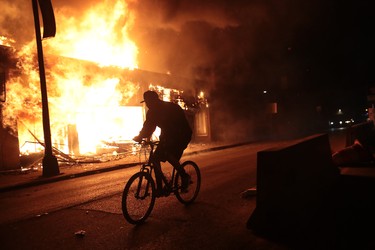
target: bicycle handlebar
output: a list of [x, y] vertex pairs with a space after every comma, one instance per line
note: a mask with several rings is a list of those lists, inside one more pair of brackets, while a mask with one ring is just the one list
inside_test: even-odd
[[153, 145], [158, 145], [159, 143], [159, 141], [153, 141], [143, 139], [139, 142], [134, 143], [136, 144], [145, 145], [155, 146]]

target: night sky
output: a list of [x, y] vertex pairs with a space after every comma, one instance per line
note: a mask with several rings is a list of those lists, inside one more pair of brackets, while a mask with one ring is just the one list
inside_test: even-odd
[[[258, 103], [266, 101], [284, 103], [290, 103], [284, 107], [297, 117], [303, 110], [292, 110], [292, 106], [299, 106], [305, 110], [313, 109], [317, 106], [322, 106], [324, 110], [333, 110], [338, 107], [362, 108], [367, 105], [366, 98], [370, 86], [375, 85], [375, 41], [373, 3], [369, 0], [307, 0], [303, 1], [291, 0], [224, 0], [197, 0], [135, 1], [128, 1], [128, 8], [136, 14], [136, 20], [130, 34], [139, 48], [139, 65], [141, 69], [205, 80], [204, 88], [209, 95], [213, 108], [223, 111], [217, 120], [222, 121], [239, 121], [251, 119], [255, 116]], [[25, 20], [15, 17], [16, 9], [27, 9], [21, 1], [0, 0], [2, 5], [7, 4], [4, 15], [0, 19], [0, 26], [7, 37], [13, 35], [17, 41], [24, 41], [33, 36], [33, 30], [28, 31], [13, 28], [31, 20], [26, 15], [22, 15]], [[72, 15], [79, 16], [82, 11], [99, 1], [52, 0], [56, 12], [59, 8], [70, 8]], [[262, 96], [263, 90], [268, 90], [267, 100]], [[307, 101], [302, 105], [296, 105], [301, 101]]]

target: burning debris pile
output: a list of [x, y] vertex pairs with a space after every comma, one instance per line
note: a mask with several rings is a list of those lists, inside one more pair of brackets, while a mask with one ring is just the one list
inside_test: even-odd
[[[133, 143], [109, 142], [103, 142], [103, 147], [100, 152], [92, 155], [87, 155], [75, 156], [66, 154], [55, 147], [52, 148], [54, 154], [59, 162], [59, 166], [65, 167], [74, 166], [78, 164], [82, 164], [101, 163], [111, 161], [119, 160], [125, 158], [132, 158], [135, 162], [139, 158], [140, 150], [138, 146]], [[42, 168], [42, 163], [44, 155], [44, 152], [34, 152], [36, 153], [24, 154], [20, 154], [20, 163], [22, 171], [33, 170], [38, 170]], [[26, 142], [32, 144], [39, 144], [44, 146], [44, 142], [38, 141], [36, 142]]]

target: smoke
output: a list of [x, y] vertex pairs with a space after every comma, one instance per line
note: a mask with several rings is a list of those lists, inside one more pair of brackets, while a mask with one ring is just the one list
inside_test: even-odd
[[[237, 29], [242, 25], [238, 13], [243, 4], [234, 2], [229, 3], [217, 1], [140, 1], [129, 5], [130, 8], [136, 12], [136, 19], [132, 34], [140, 48], [141, 48], [139, 58], [142, 68], [164, 73], [169, 72], [173, 74], [190, 77], [199, 77], [210, 68], [214, 67], [215, 64], [218, 60], [224, 62], [228, 60], [232, 49], [230, 40], [235, 41], [235, 37], [226, 40], [230, 32]], [[259, 7], [258, 12], [263, 12]], [[265, 17], [260, 14], [260, 19]]]
[[[249, 1], [241, 0], [228, 1], [224, 0], [167, 0], [145, 1], [127, 0], [128, 8], [136, 16], [130, 35], [139, 49], [138, 60], [141, 69], [170, 74], [199, 80], [195, 86], [180, 86], [184, 88], [193, 88], [204, 90], [209, 97], [213, 124], [223, 130], [235, 120], [237, 127], [243, 127], [234, 131], [254, 133], [257, 122], [255, 118], [262, 107], [258, 94], [263, 90], [281, 83], [285, 73], [283, 57], [293, 49], [296, 34], [318, 16], [320, 1], [268, 0], [269, 1], [253, 0]], [[0, 20], [1, 35], [8, 36], [16, 40], [18, 44], [23, 44], [33, 39], [34, 33], [31, 4], [25, 4], [25, 0], [0, 0], [3, 11]], [[97, 0], [82, 1], [68, 0], [51, 0], [56, 12], [69, 13], [72, 19], [80, 17], [82, 12], [103, 1]], [[57, 34], [60, 32], [57, 22]], [[110, 7], [113, 1], [108, 1]]]
[[152, 71], [163, 72], [185, 76], [192, 79], [199, 79], [204, 81], [192, 87], [206, 90], [209, 97], [211, 112], [211, 123], [218, 139], [225, 139], [252, 138], [254, 134], [267, 133], [268, 122], [258, 118], [265, 115], [265, 107], [272, 99], [265, 100], [262, 95], [263, 91], [282, 84], [286, 85], [291, 83], [282, 79], [287, 79], [287, 70], [296, 71], [299, 66], [297, 62], [286, 62], [285, 58], [299, 48], [295, 42], [300, 30], [310, 26], [319, 14], [318, 10], [321, 3], [317, 1], [308, 1], [300, 2], [291, 0], [245, 1], [236, 0], [232, 1], [209, 1], [187, 0], [171, 1], [140, 1], [129, 4], [130, 8], [136, 12], [136, 19], [132, 34], [140, 48], [139, 58], [141, 67]]
[[26, 43], [30, 41], [30, 40], [34, 34], [33, 18], [32, 13], [32, 9], [31, 0], [28, 4], [21, 0], [14, 0], [16, 1], [8, 0], [0, 0], [1, 11], [0, 20], [0, 35], [13, 39], [17, 42], [13, 46], [20, 47]]

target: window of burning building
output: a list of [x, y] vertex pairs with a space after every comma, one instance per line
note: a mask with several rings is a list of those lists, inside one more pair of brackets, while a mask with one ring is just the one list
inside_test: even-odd
[[167, 88], [160, 86], [156, 86], [150, 85], [149, 89], [158, 92], [162, 100], [166, 101], [170, 101], [175, 103], [179, 105], [183, 108], [193, 130], [194, 138], [196, 139], [201, 138], [210, 139], [210, 124], [209, 115], [208, 102], [203, 91], [200, 92], [198, 96], [195, 96], [191, 93], [187, 93], [181, 90]]
[[209, 118], [208, 114], [208, 110], [201, 110], [201, 111], [197, 113], [195, 121], [196, 132], [196, 136], [209, 136], [209, 129], [208, 131], [209, 125], [208, 126], [209, 121], [208, 118]]
[[194, 124], [196, 132], [196, 137], [210, 137], [210, 125], [208, 103], [206, 98], [204, 95], [203, 91], [201, 91], [194, 106], [196, 106], [197, 109], [195, 117], [195, 124]]

